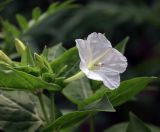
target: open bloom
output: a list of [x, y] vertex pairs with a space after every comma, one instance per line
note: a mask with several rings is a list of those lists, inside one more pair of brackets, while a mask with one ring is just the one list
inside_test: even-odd
[[126, 69], [127, 65], [127, 61], [126, 57], [122, 55], [119, 51], [113, 48], [110, 42], [103, 34], [94, 32], [89, 35], [88, 34], [87, 40], [80, 39], [76, 39], [76, 45], [78, 49], [80, 58], [81, 60], [80, 64], [80, 68], [85, 74], [88, 78], [95, 80], [103, 81], [104, 85], [109, 88], [112, 89], [113, 89], [117, 88], [120, 84], [120, 76], [119, 74], [124, 72]]

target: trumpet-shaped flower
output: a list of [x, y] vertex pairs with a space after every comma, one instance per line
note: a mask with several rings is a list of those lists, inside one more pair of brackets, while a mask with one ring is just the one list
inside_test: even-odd
[[120, 76], [119, 74], [124, 72], [126, 69], [127, 65], [127, 61], [126, 57], [122, 55], [119, 51], [113, 48], [110, 42], [103, 34], [94, 32], [89, 35], [88, 34], [87, 40], [80, 39], [76, 39], [76, 45], [78, 49], [79, 55], [81, 60], [80, 64], [80, 68], [85, 74], [88, 78], [95, 80], [103, 81], [104, 85], [110, 89], [114, 89], [118, 87], [120, 84]]

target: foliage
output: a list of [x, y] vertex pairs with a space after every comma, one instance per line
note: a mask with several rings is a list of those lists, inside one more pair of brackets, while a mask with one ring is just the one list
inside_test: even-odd
[[0, 126], [1, 130], [10, 131], [15, 131], [19, 132], [23, 131], [27, 132], [28, 131], [32, 131], [32, 132], [36, 130], [41, 126], [44, 119], [45, 118], [41, 118], [40, 111], [38, 110], [41, 110], [36, 97], [32, 94], [30, 92], [18, 91], [1, 91], [0, 100], [1, 98], [0, 105], [1, 103], [0, 112], [0, 117], [1, 121], [0, 122]]
[[[115, 112], [114, 106], [122, 104], [130, 99], [144, 89], [147, 84], [155, 78], [151, 77], [141, 77], [128, 80], [122, 82], [120, 87], [116, 90], [112, 91], [109, 90], [103, 86], [95, 91], [92, 90], [92, 86], [87, 78], [82, 79], [75, 81], [70, 82], [72, 83], [67, 84], [62, 81], [67, 78], [69, 72], [70, 68], [73, 64], [77, 64], [78, 58], [77, 54], [77, 50], [75, 47], [69, 50], [65, 50], [60, 44], [50, 49], [45, 48], [40, 56], [36, 52], [33, 56], [28, 47], [27, 47], [20, 41], [16, 39], [16, 46], [17, 50], [21, 56], [21, 62], [15, 62], [13, 61], [8, 64], [2, 60], [1, 65], [0, 72], [0, 76], [3, 80], [0, 81], [0, 85], [1, 89], [14, 90], [16, 95], [17, 94], [15, 90], [24, 90], [36, 94], [31, 94], [35, 99], [37, 94], [38, 98], [39, 97], [45, 119], [43, 120], [47, 121], [48, 126], [38, 118], [36, 122], [29, 125], [27, 129], [31, 129], [30, 131], [41, 128], [45, 131], [49, 132], [54, 130], [67, 128], [77, 123], [86, 119], [89, 115], [94, 114], [101, 111], [110, 112]], [[53, 119], [54, 118], [51, 116], [48, 116], [52, 119], [48, 121], [44, 105], [41, 99], [41, 95], [43, 90], [47, 90], [51, 94], [54, 92], [59, 91], [66, 96], [69, 100], [77, 105], [77, 109], [69, 113]], [[3, 130], [22, 130], [23, 126], [20, 128], [15, 126], [14, 128], [10, 127], [8, 128], [5, 123], [2, 127]], [[13, 93], [9, 91], [7, 97], [10, 100], [14, 100], [16, 101], [15, 105], [19, 104], [17, 101], [17, 97], [9, 93]], [[126, 45], [126, 41], [123, 40], [118, 47], [119, 50], [123, 52], [124, 50], [124, 45]], [[2, 95], [1, 103], [5, 106], [6, 104], [6, 100]], [[12, 121], [11, 119], [6, 117], [8, 121], [7, 125], [13, 121], [15, 117], [14, 116]], [[38, 107], [33, 105], [32, 108], [35, 109], [41, 109]], [[21, 111], [21, 107], [16, 106], [18, 111]], [[75, 73], [79, 71], [76, 69], [72, 69]], [[20, 104], [23, 105], [23, 100], [21, 100]], [[27, 97], [25, 101], [29, 100]], [[27, 94], [23, 96], [28, 96]], [[11, 99], [14, 97], [16, 99]], [[68, 118], [70, 120], [68, 123]], [[7, 90], [5, 93], [7, 94]], [[22, 92], [24, 94], [26, 93]]]
[[19, 14], [16, 15], [16, 17], [18, 24], [20, 28], [20, 29], [16, 27], [12, 24], [5, 20], [2, 21], [3, 31], [1, 35], [4, 40], [4, 42], [2, 46], [2, 49], [6, 52], [11, 54], [12, 52], [13, 54], [13, 45], [9, 45], [13, 42], [14, 38], [23, 38], [29, 34], [33, 31], [34, 31], [36, 27], [37, 30], [37, 26], [40, 27], [42, 27], [43, 23], [45, 23], [45, 21], [47, 21], [57, 12], [59, 12], [66, 9], [73, 8], [77, 7], [77, 5], [72, 3], [74, 2], [71, 0], [68, 1], [61, 4], [57, 2], [50, 5], [46, 11], [47, 12], [42, 13], [41, 9], [37, 7], [33, 9], [32, 13], [32, 17], [31, 20], [27, 21], [27, 20], [23, 15]]
[[[92, 2], [83, 7], [77, 9], [78, 5], [71, 0], [61, 3], [56, 2], [50, 5], [44, 13], [39, 7], [33, 8], [31, 18], [28, 22], [28, 18], [20, 14], [16, 14], [16, 20], [18, 27], [6, 20], [2, 20], [2, 31], [0, 34], [1, 39], [2, 39], [0, 47], [4, 52], [1, 51], [0, 58], [0, 87], [1, 91], [0, 98], [0, 129], [4, 131], [14, 131], [18, 132], [23, 131], [28, 131], [32, 132], [39, 131], [46, 132], [71, 130], [69, 129], [73, 126], [78, 127], [82, 122], [86, 121], [100, 112], [116, 112], [117, 107], [129, 101], [134, 101], [134, 97], [147, 88], [147, 85], [159, 78], [151, 76], [139, 77], [133, 77], [130, 79], [126, 76], [124, 81], [122, 81], [118, 89], [112, 91], [99, 82], [90, 80], [84, 77], [78, 80], [67, 83], [64, 80], [79, 72], [79, 58], [77, 48], [73, 47], [69, 49], [64, 48], [62, 44], [60, 43], [49, 48], [45, 47], [41, 53], [32, 53], [36, 51], [35, 47], [41, 48], [35, 40], [41, 40], [41, 36], [46, 34], [54, 38], [50, 42], [51, 44], [55, 44], [60, 41], [69, 42], [68, 40], [76, 37], [80, 37], [80, 34], [87, 33], [96, 27], [101, 30], [110, 32], [110, 35], [115, 33], [116, 28], [120, 25], [132, 21], [132, 24], [136, 25], [140, 25], [146, 22], [159, 27], [158, 7], [160, 6], [160, 2], [156, 1], [155, 2], [152, 9], [141, 4], [137, 7], [136, 4], [117, 4], [113, 2], [106, 3], [104, 2]], [[130, 114], [130, 122], [119, 124], [106, 130], [108, 132], [124, 131], [131, 132], [137, 130], [158, 132], [159, 128], [151, 125], [145, 124], [133, 114]], [[73, 109], [66, 107], [69, 112], [65, 113], [63, 108], [59, 108], [58, 104], [55, 104], [54, 98], [57, 93], [65, 97], [75, 108]], [[125, 55], [126, 45], [129, 39], [130, 38], [125, 35], [118, 38], [125, 38], [114, 46], [115, 48]], [[18, 38], [30, 42], [29, 44], [23, 43]], [[60, 23], [59, 19], [64, 17], [64, 21]], [[71, 13], [66, 17], [64, 16], [68, 13]], [[0, 5], [0, 9], [4, 9]], [[95, 20], [94, 14], [97, 16]], [[13, 42], [15, 39], [15, 47]], [[142, 65], [146, 65], [147, 62]], [[139, 69], [137, 66], [137, 72]], [[150, 68], [146, 68], [147, 71]]]
[[143, 132], [159, 132], [160, 128], [157, 127], [153, 125], [149, 124], [145, 124], [137, 117], [132, 113], [130, 113], [130, 120], [129, 122], [125, 122], [117, 124], [112, 126], [103, 132], [130, 132], [134, 131]]

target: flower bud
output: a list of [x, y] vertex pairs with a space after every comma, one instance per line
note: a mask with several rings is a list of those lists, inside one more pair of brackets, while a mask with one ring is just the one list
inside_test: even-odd
[[36, 53], [34, 53], [34, 57], [37, 64], [40, 68], [44, 68], [45, 66], [44, 62], [41, 56]]
[[21, 55], [25, 52], [26, 48], [26, 47], [23, 42], [16, 38], [15, 41], [15, 45], [17, 52]]
[[12, 62], [12, 61], [4, 52], [0, 50], [0, 61], [3, 61], [9, 64], [13, 63]]

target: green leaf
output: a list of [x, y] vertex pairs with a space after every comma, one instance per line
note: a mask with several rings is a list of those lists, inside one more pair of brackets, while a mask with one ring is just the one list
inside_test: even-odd
[[[40, 130], [45, 124], [45, 122], [41, 107], [39, 102], [38, 97], [31, 93], [26, 91], [0, 91], [0, 130], [3, 130], [9, 132], [31, 132], [40, 131]], [[50, 107], [51, 103], [49, 99], [45, 96], [43, 94], [43, 100], [46, 108], [47, 114], [49, 117], [50, 115]], [[56, 111], [56, 118], [57, 118], [61, 115], [56, 107], [55, 113]]]
[[41, 9], [38, 7], [37, 7], [33, 9], [32, 13], [32, 17], [34, 20], [38, 20], [39, 16], [40, 18], [41, 13]]
[[132, 113], [130, 113], [130, 121], [127, 128], [126, 132], [136, 132], [134, 131], [141, 132], [151, 132], [151, 130], [137, 117]]
[[18, 27], [16, 27], [8, 22], [9, 21], [2, 21], [2, 28], [4, 40], [4, 44], [1, 46], [3, 46], [3, 50], [5, 53], [9, 53], [13, 51], [14, 48], [13, 39], [19, 36], [20, 35], [20, 31], [16, 28]]
[[21, 56], [21, 65], [26, 66], [26, 65], [29, 66], [34, 66], [35, 65], [34, 62], [32, 54], [29, 47], [27, 45], [25, 51]]
[[[15, 37], [19, 36], [20, 32], [17, 28], [17, 27], [11, 24], [7, 21], [2, 21], [3, 29], [3, 33], [4, 31], [6, 35], [9, 34], [7, 35], [11, 34], [9, 35], [14, 35], [14, 37]], [[9, 37], [11, 36], [7, 36], [5, 37]]]
[[13, 68], [19, 71], [22, 71], [27, 73], [38, 77], [40, 74], [39, 68], [38, 70], [36, 67], [26, 66], [17, 66]]
[[49, 6], [47, 10], [47, 13], [51, 13], [55, 11], [56, 11], [56, 9], [58, 6], [59, 5], [58, 2], [55, 2]]
[[41, 74], [42, 73], [52, 73], [52, 69], [51, 69], [49, 64], [47, 60], [42, 56], [41, 56], [36, 53], [34, 53], [34, 58], [37, 68], [40, 69]]
[[87, 98], [83, 100], [80, 100], [82, 101], [78, 104], [78, 108], [81, 110], [84, 110], [97, 111], [114, 112], [115, 112], [115, 111], [112, 105], [108, 99], [107, 95], [106, 97], [107, 88], [101, 88], [99, 89], [98, 89], [95, 93], [91, 95]]
[[39, 110], [37, 104], [38, 102], [36, 97], [32, 94], [25, 91], [0, 91], [0, 130], [2, 130], [8, 132], [35, 132], [38, 128], [42, 126], [43, 122], [42, 118], [39, 115]]
[[117, 106], [122, 104], [124, 103], [139, 93], [143, 90], [144, 90], [148, 83], [149, 83], [154, 79], [156, 78], [154, 77], [139, 77], [131, 79], [121, 82], [121, 84], [118, 88], [114, 90], [109, 93], [108, 92], [108, 97], [111, 102], [113, 106]]
[[150, 124], [145, 124], [151, 131], [152, 132], [160, 132], [160, 127], [155, 126]]
[[64, 8], [68, 7], [69, 6], [76, 6], [76, 4], [73, 4], [74, 0], [68, 0], [66, 1], [61, 4], [60, 4], [59, 8], [63, 9]]
[[86, 105], [87, 105], [102, 98], [103, 98], [107, 91], [107, 89], [105, 88], [102, 88], [98, 89], [95, 93], [91, 93], [93, 94], [91, 95], [87, 98], [83, 100], [81, 100], [81, 103], [80, 101], [79, 106], [80, 108], [85, 106]]
[[87, 117], [90, 112], [91, 111], [74, 111], [76, 112], [72, 112], [62, 116], [58, 118], [51, 124], [42, 131], [45, 132], [53, 132], [53, 130], [58, 129], [67, 128], [73, 125], [74, 125], [79, 122], [85, 119], [86, 117], [87, 119]]
[[0, 88], [3, 89], [11, 89], [28, 90], [34, 90], [42, 88], [43, 89], [45, 88], [51, 90], [56, 91], [54, 90], [58, 90], [61, 88], [58, 85], [49, 83], [46, 82], [37, 77], [31, 75], [24, 72], [20, 71], [17, 70], [9, 67], [8, 66], [0, 65]]
[[19, 14], [17, 14], [16, 16], [17, 22], [18, 20], [19, 26], [20, 26], [22, 30], [26, 30], [28, 27], [28, 23], [25, 17]]
[[128, 125], [128, 122], [122, 122], [124, 123], [120, 123], [116, 124], [105, 130], [102, 132], [126, 132], [126, 129]]
[[105, 97], [105, 93], [107, 92], [107, 89], [105, 87], [104, 89], [102, 88], [98, 90], [93, 94], [93, 92], [90, 85], [88, 80], [85, 78], [71, 82], [66, 88], [64, 88], [62, 92], [69, 100], [78, 105], [78, 107], [80, 110], [97, 111], [108, 111], [112, 112], [115, 111], [108, 99], [106, 95]]
[[100, 111], [111, 112], [115, 112], [115, 110], [110, 102], [107, 97], [108, 96], [99, 97], [97, 100], [93, 101], [92, 98], [94, 96], [96, 95], [94, 95], [90, 97], [85, 100], [80, 104], [82, 105], [79, 105], [79, 109], [83, 110], [96, 111]]
[[[127, 126], [128, 126], [128, 122], [122, 122], [124, 123], [119, 123], [115, 125], [114, 125], [107, 129], [102, 132], [126, 132]], [[156, 126], [148, 124], [146, 124], [147, 128], [148, 126], [151, 131], [152, 132], [160, 132], [160, 128], [159, 128]], [[137, 130], [135, 131], [137, 132]]]
[[65, 87], [62, 92], [69, 100], [76, 104], [80, 104], [81, 102], [82, 101], [87, 98], [91, 95], [93, 94], [92, 90], [90, 86], [89, 82], [87, 78], [82, 78], [84, 79], [80, 79], [72, 82]]
[[79, 63], [79, 59], [78, 52], [76, 47], [74, 47], [70, 49], [65, 52], [60, 56], [54, 60], [50, 63], [52, 68], [55, 73], [59, 73], [57, 72], [65, 66], [63, 65], [67, 65], [67, 67], [63, 73], [62, 74], [62, 75], [67, 76], [72, 75], [72, 74], [77, 72], [79, 69], [79, 67], [77, 67]]
[[48, 60], [51, 61], [52, 61], [61, 55], [66, 51], [64, 47], [63, 47], [61, 43], [59, 44], [58, 44], [48, 49]]
[[45, 44], [45, 47], [44, 47], [42, 52], [41, 55], [42, 56], [47, 60], [48, 60], [48, 50], [49, 50]]
[[74, 8], [77, 7], [77, 4], [72, 3], [75, 1], [73, 0], [68, 0], [62, 3], [60, 3], [56, 2], [50, 5], [47, 11], [47, 13], [49, 13], [50, 14], [55, 12], [58, 11], [70, 8]]
[[128, 36], [125, 38], [115, 46], [116, 49], [123, 54], [124, 54], [127, 42], [128, 42], [129, 38]]

